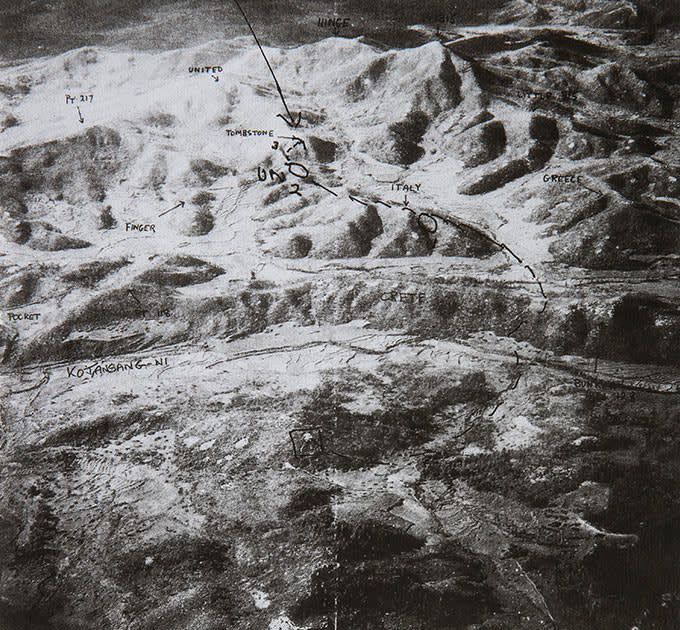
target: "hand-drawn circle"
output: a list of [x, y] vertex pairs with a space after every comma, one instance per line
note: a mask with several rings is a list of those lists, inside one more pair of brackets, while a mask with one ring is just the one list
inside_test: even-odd
[[[422, 229], [430, 233], [436, 233], [438, 226], [438, 224], [435, 218], [431, 215], [423, 212], [418, 215], [417, 220], [418, 223]], [[426, 217], [433, 222], [428, 225], [429, 221], [423, 222], [421, 218]]]
[[[286, 162], [288, 169], [289, 173], [302, 179], [306, 178], [309, 174], [308, 169], [304, 165], [297, 162]], [[304, 174], [300, 174], [294, 171], [292, 167], [298, 167], [303, 170]]]

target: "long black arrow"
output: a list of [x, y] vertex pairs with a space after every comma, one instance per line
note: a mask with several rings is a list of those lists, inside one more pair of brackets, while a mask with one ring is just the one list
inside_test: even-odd
[[83, 118], [79, 108], [77, 105], [78, 117], [79, 115], [79, 121], [80, 123], [84, 123], [84, 118]]
[[171, 208], [168, 209], [162, 212], [158, 215], [159, 217], [164, 215], [173, 210], [179, 207], [184, 207], [185, 203], [183, 200]]
[[301, 120], [301, 113], [298, 113], [297, 121], [296, 122], [288, 107], [286, 102], [280, 85], [269, 61], [254, 31], [252, 26], [238, 0], [234, 0], [234, 2], [238, 8], [248, 26], [251, 33], [265, 61], [274, 80], [278, 92], [288, 117], [287, 119], [283, 114], [277, 114], [277, 116], [281, 118], [291, 127], [296, 128], [300, 126]]

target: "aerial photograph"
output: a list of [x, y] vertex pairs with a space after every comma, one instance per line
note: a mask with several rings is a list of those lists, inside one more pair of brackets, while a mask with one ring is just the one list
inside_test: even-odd
[[680, 0], [0, 0], [0, 630], [680, 630]]

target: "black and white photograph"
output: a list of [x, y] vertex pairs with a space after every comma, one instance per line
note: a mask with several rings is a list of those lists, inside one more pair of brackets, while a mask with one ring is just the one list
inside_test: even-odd
[[680, 0], [0, 0], [0, 630], [680, 630]]

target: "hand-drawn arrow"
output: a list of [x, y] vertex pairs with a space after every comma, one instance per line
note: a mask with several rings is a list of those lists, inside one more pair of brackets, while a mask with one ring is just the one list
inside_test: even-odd
[[164, 215], [173, 210], [179, 207], [183, 207], [185, 206], [185, 202], [183, 200], [179, 202], [179, 203], [172, 207], [162, 212], [158, 215], [159, 217]]
[[587, 190], [596, 194], [600, 197], [604, 196], [603, 195], [603, 193], [597, 190], [595, 190], [583, 184], [580, 185]]
[[284, 107], [286, 111], [287, 117], [282, 114], [277, 114], [277, 116], [281, 118], [291, 127], [296, 128], [300, 126], [302, 114], [299, 112], [296, 120], [290, 111], [285, 100], [281, 87], [270, 63], [264, 52], [259, 40], [256, 35], [251, 24], [238, 0], [233, 0], [248, 26], [251, 33], [262, 55], [273, 78], [278, 92]]
[[277, 136], [277, 138], [284, 139], [289, 139], [294, 141], [293, 148], [297, 147], [300, 143], [306, 153], [307, 149], [306, 144], [303, 139], [300, 138], [296, 136], [290, 136], [292, 137], [284, 136]]
[[79, 106], [77, 106], [78, 115], [79, 117], [79, 121], [81, 124], [84, 123], [84, 119], [82, 116], [81, 112], [79, 108]]
[[211, 75], [213, 79], [217, 82], [219, 81], [219, 77], [218, 76], [213, 74], [214, 75]]
[[128, 289], [128, 293], [130, 296], [135, 302], [139, 308], [140, 312], [145, 319], [147, 311], [146, 310], [138, 299], [134, 293], [132, 289]]
[[142, 311], [144, 310], [142, 305], [140, 301], [137, 298], [132, 290], [133, 289], [128, 289], [128, 293], [133, 300], [135, 301]]

